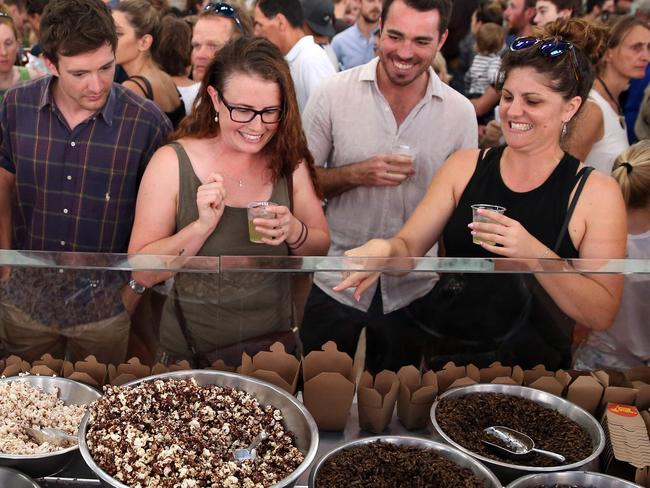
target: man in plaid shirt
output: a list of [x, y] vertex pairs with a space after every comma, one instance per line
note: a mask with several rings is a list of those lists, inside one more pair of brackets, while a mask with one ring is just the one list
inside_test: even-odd
[[[101, 0], [52, 0], [42, 15], [40, 40], [46, 64], [52, 74], [9, 90], [0, 109], [0, 248], [25, 250], [118, 253], [127, 251], [140, 178], [153, 152], [163, 144], [172, 124], [153, 103], [113, 82], [117, 37], [111, 13]], [[32, 361], [47, 351], [61, 357], [67, 350], [73, 361], [93, 352], [102, 361], [118, 363], [125, 359], [130, 323], [129, 315], [137, 302], [137, 295], [126, 284], [128, 277], [115, 272], [14, 269], [3, 290], [0, 324], [0, 337], [9, 351]]]

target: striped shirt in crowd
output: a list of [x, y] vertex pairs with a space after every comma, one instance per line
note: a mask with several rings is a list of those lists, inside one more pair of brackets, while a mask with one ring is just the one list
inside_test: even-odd
[[472, 97], [482, 95], [489, 86], [496, 84], [497, 78], [501, 64], [501, 58], [498, 54], [486, 55], [476, 54], [470, 68], [466, 75], [466, 86], [468, 86], [468, 96]]
[[90, 252], [126, 252], [134, 216], [138, 186], [145, 167], [155, 150], [163, 144], [171, 124], [161, 111], [151, 102], [114, 83], [103, 108], [71, 130], [52, 99], [51, 90], [53, 77], [48, 76], [14, 88], [7, 92], [4, 104], [0, 108], [0, 167], [16, 175], [16, 200], [13, 213], [14, 249]]

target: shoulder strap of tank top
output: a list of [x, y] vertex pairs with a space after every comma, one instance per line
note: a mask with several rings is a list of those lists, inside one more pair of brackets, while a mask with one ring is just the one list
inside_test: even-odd
[[[144, 93], [146, 98], [153, 101], [153, 91], [152, 86], [148, 79], [142, 76], [136, 75], [128, 78], [126, 81], [131, 81], [135, 83]], [[141, 80], [144, 85], [144, 88], [140, 82]]]
[[578, 181], [575, 192], [567, 210], [566, 216], [557, 238], [553, 251], [557, 253], [566, 234], [570, 220], [584, 186], [589, 175], [594, 169], [593, 167], [585, 166], [577, 173], [576, 177]]
[[288, 196], [289, 202], [289, 209], [293, 214], [293, 176], [292, 174], [289, 176], [285, 177], [287, 185]]

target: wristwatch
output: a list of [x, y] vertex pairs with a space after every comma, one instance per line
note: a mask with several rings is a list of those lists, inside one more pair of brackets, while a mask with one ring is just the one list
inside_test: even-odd
[[133, 278], [128, 282], [128, 286], [132, 289], [135, 294], [141, 295], [146, 291], [147, 287], [139, 283], [134, 279]]

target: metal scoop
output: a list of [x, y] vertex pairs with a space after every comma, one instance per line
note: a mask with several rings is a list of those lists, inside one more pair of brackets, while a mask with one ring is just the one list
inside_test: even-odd
[[68, 446], [72, 444], [76, 444], [78, 441], [77, 437], [58, 429], [47, 427], [40, 429], [25, 426], [24, 429], [27, 434], [39, 444], [48, 443], [51, 445], [60, 446]]
[[565, 463], [567, 458], [557, 453], [536, 448], [533, 439], [521, 432], [502, 426], [492, 426], [484, 429], [483, 432], [487, 438], [497, 442], [492, 442], [484, 438], [480, 440], [485, 444], [505, 455], [512, 458], [523, 458], [533, 453], [538, 453], [548, 457], [560, 463]]
[[268, 438], [268, 435], [263, 429], [258, 435], [251, 443], [248, 448], [239, 448], [234, 450], [233, 453], [235, 460], [240, 462], [243, 461], [253, 460], [257, 457], [257, 453], [256, 448], [261, 442]]

